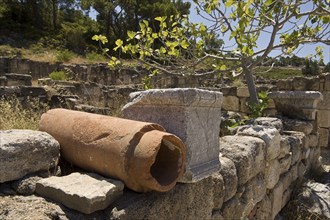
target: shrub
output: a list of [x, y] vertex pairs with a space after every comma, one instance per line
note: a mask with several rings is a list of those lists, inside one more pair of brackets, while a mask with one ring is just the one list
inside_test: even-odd
[[86, 54], [86, 58], [88, 62], [88, 63], [101, 62], [105, 62], [107, 59], [101, 54], [95, 52], [91, 52]]
[[68, 74], [66, 72], [62, 71], [55, 71], [49, 74], [49, 78], [53, 79], [54, 80], [68, 80], [69, 78]]
[[302, 73], [305, 75], [318, 75], [320, 73], [320, 69], [317, 61], [309, 59], [306, 59], [305, 61], [305, 65], [303, 69], [302, 67]]
[[56, 60], [59, 62], [68, 62], [74, 58], [75, 56], [76, 55], [72, 52], [68, 50], [61, 50], [63, 51], [59, 51], [56, 56]]
[[8, 99], [0, 98], [0, 130], [21, 129], [25, 129], [38, 130], [40, 118], [42, 114], [48, 110], [48, 105], [40, 103], [38, 99], [29, 99], [25, 100], [24, 106], [20, 103], [16, 97], [13, 97]]

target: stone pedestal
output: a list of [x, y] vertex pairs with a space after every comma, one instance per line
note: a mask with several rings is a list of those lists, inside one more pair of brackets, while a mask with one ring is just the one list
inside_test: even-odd
[[319, 92], [313, 91], [277, 91], [269, 93], [269, 98], [273, 99], [275, 103], [277, 111], [282, 112], [283, 115], [295, 118], [299, 118], [305, 120], [316, 120], [317, 105], [319, 101], [323, 99], [323, 95]]
[[125, 118], [149, 122], [157, 123], [163, 126], [167, 131], [176, 135], [185, 143], [187, 149], [186, 170], [181, 182], [193, 182], [201, 179], [209, 175], [214, 172], [219, 170], [220, 166], [219, 159], [219, 136], [221, 117], [221, 113], [222, 93], [197, 89], [187, 88], [185, 89], [157, 89], [133, 93], [130, 94], [131, 102], [123, 107], [123, 114]]

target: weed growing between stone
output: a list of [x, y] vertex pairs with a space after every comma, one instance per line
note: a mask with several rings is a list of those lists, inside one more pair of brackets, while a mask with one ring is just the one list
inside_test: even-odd
[[37, 99], [28, 98], [21, 103], [16, 97], [11, 97], [9, 98], [0, 98], [0, 130], [19, 129], [25, 129], [38, 130], [39, 125], [39, 121], [42, 114], [47, 111], [49, 107], [44, 103], [42, 103]]

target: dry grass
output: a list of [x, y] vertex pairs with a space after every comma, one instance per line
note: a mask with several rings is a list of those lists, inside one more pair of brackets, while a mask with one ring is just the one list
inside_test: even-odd
[[39, 121], [42, 114], [48, 110], [48, 106], [39, 102], [39, 100], [35, 99], [28, 99], [24, 101], [24, 104], [20, 103], [16, 97], [12, 97], [7, 99], [0, 98], [0, 130], [21, 129], [25, 129], [38, 130], [39, 125]]

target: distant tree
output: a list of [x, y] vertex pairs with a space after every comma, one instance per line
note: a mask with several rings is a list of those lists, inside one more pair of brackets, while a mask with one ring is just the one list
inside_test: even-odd
[[304, 64], [306, 65], [302, 68], [302, 73], [305, 75], [318, 75], [320, 73], [320, 69], [317, 61], [310, 59], [306, 59]]
[[328, 62], [327, 65], [326, 64], [323, 70], [324, 73], [330, 73], [330, 62]]
[[108, 39], [111, 46], [114, 46], [114, 41], [119, 38], [121, 39], [125, 38], [128, 30], [137, 31], [139, 27], [139, 23], [143, 20], [148, 20], [152, 28], [158, 27], [153, 18], [160, 16], [167, 16], [177, 14], [189, 14], [190, 3], [179, 0], [81, 0], [81, 5], [83, 9], [88, 10], [92, 8], [98, 12], [97, 16], [97, 20], [102, 26], [102, 32]]

